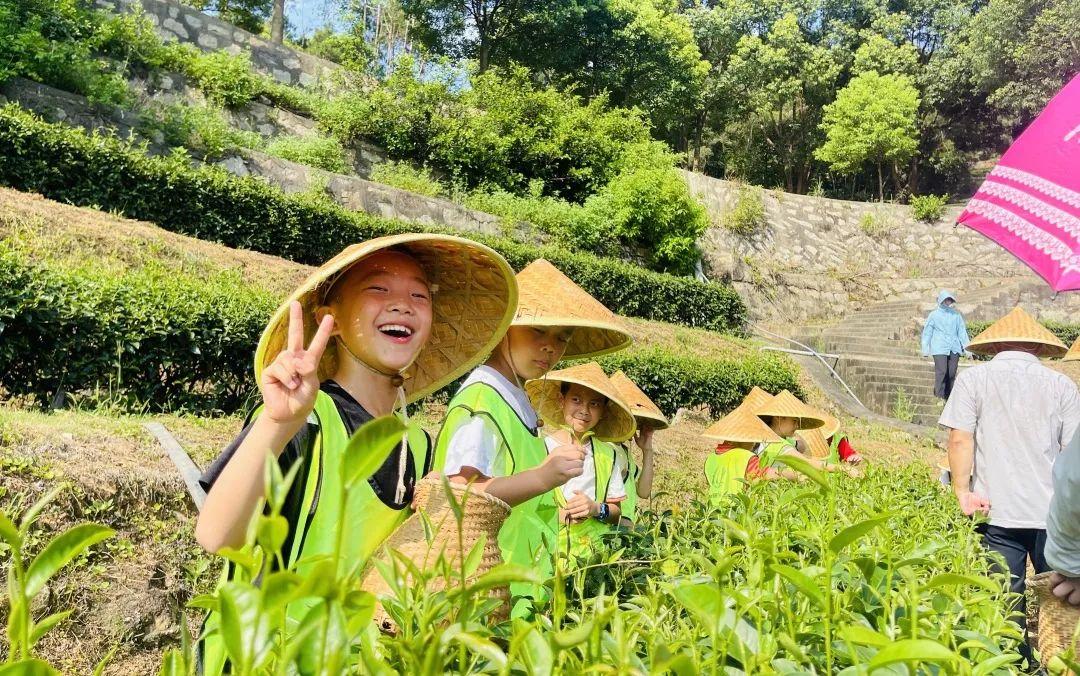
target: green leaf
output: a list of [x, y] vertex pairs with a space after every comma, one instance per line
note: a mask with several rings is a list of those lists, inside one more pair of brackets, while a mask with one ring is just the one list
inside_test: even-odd
[[459, 503], [452, 489], [446, 476], [441, 476], [441, 483], [447, 499], [447, 503], [450, 507], [455, 518], [455, 523], [461, 524], [464, 517], [464, 512], [463, 505]]
[[770, 564], [769, 568], [791, 583], [814, 603], [819, 607], [824, 609], [826, 605], [825, 595], [821, 588], [808, 576], [801, 571], [789, 566], [781, 564]]
[[348, 652], [349, 637], [347, 631], [347, 623], [340, 604], [327, 600], [314, 605], [301, 622], [301, 626], [315, 628], [303, 638], [298, 655], [298, 666], [301, 674], [337, 674], [343, 671], [344, 661]]
[[959, 656], [945, 646], [934, 641], [923, 639], [905, 639], [888, 644], [872, 658], [868, 665], [871, 670], [900, 662], [911, 662], [922, 661], [939, 663], [959, 661]]
[[260, 516], [257, 529], [257, 541], [270, 556], [280, 551], [288, 536], [289, 530], [289, 523], [285, 517], [278, 515], [276, 516]]
[[177, 649], [170, 649], [164, 656], [157, 676], [188, 676], [189, 671], [186, 659], [181, 651]]
[[298, 598], [298, 593], [303, 587], [304, 578], [292, 571], [285, 570], [272, 573], [266, 577], [262, 585], [262, 609], [267, 610], [273, 610], [283, 607]]
[[807, 460], [797, 455], [788, 453], [784, 453], [776, 457], [775, 462], [786, 465], [797, 472], [805, 476], [827, 491], [832, 490], [826, 473], [810, 464]]
[[673, 590], [673, 596], [704, 625], [712, 632], [716, 629], [719, 623], [722, 611], [724, 610], [720, 593], [714, 584], [707, 583], [699, 584], [684, 584], [677, 587]]
[[395, 416], [389, 415], [373, 419], [360, 427], [349, 440], [343, 456], [343, 475], [346, 488], [353, 486], [358, 482], [365, 481], [371, 477], [385, 461], [389, 454], [402, 442], [407, 427]]
[[20, 533], [24, 535], [37, 518], [41, 511], [64, 490], [68, 487], [63, 483], [56, 486], [45, 494], [26, 511], [23, 515], [19, 525]]
[[870, 628], [859, 625], [849, 625], [841, 628], [839, 632], [841, 637], [850, 643], [861, 645], [866, 645], [879, 647], [887, 645], [893, 640], [881, 633]]
[[537, 627], [528, 627], [524, 640], [524, 652], [522, 656], [526, 673], [547, 676], [553, 672], [554, 658], [552, 650], [546, 638]]
[[841, 531], [829, 541], [829, 548], [834, 554], [838, 554], [846, 547], [861, 538], [875, 528], [883, 524], [888, 520], [889, 516], [881, 516], [862, 521], [847, 527]]
[[973, 586], [981, 588], [991, 592], [1002, 592], [1003, 588], [988, 577], [953, 573], [941, 573], [931, 578], [926, 584], [926, 588], [931, 589], [952, 586]]
[[474, 592], [481, 591], [514, 583], [526, 583], [536, 585], [542, 584], [542, 577], [535, 569], [518, 564], [504, 563], [493, 568], [469, 585], [469, 591]]
[[96, 524], [81, 524], [70, 529], [52, 539], [42, 552], [34, 559], [27, 571], [25, 581], [25, 592], [28, 598], [33, 598], [57, 572], [89, 547], [113, 535], [112, 529]]
[[248, 583], [238, 582], [231, 582], [222, 586], [218, 592], [221, 618], [219, 628], [228, 655], [236, 664], [238, 671], [254, 668], [258, 661], [259, 653], [264, 643], [261, 639], [260, 596], [259, 590]]
[[26, 659], [15, 663], [4, 666], [0, 666], [0, 676], [58, 676], [59, 672], [57, 671], [47, 663], [39, 659]]
[[12, 549], [17, 551], [21, 549], [22, 538], [16, 526], [3, 511], [0, 511], [0, 536]]
[[974, 668], [972, 672], [972, 676], [985, 676], [1004, 666], [1020, 660], [1019, 654], [1012, 653], [995, 656], [978, 663]]
[[507, 659], [505, 654], [499, 647], [489, 640], [468, 632], [460, 632], [453, 636], [451, 640], [461, 643], [469, 650], [487, 659], [492, 665], [501, 669], [505, 667], [507, 663]]
[[463, 566], [462, 571], [466, 578], [472, 576], [477, 570], [482, 559], [487, 538], [487, 533], [480, 533], [479, 537], [467, 556]]
[[33, 624], [29, 639], [31, 648], [49, 631], [73, 613], [73, 609], [70, 609], [52, 614]]
[[594, 626], [594, 620], [589, 620], [571, 629], [567, 629], [556, 632], [552, 635], [552, 641], [557, 648], [564, 650], [571, 648], [584, 642], [589, 638], [592, 633]]

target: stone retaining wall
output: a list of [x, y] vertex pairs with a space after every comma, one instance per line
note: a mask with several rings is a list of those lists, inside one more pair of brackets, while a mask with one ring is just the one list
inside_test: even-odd
[[[705, 272], [713, 279], [730, 279], [744, 296], [758, 320], [792, 322], [834, 318], [866, 303], [922, 297], [943, 286], [956, 286], [968, 291], [1001, 282], [1002, 278], [1037, 279], [1029, 269], [996, 244], [968, 228], [953, 225], [962, 207], [948, 206], [941, 220], [929, 224], [914, 219], [907, 205], [852, 202], [758, 189], [685, 171], [690, 188], [705, 204], [714, 222], [699, 243], [703, 251]], [[764, 205], [766, 225], [761, 231], [748, 237], [735, 235], [721, 225], [742, 194], [757, 195]], [[868, 213], [874, 227], [861, 226]]]
[[163, 37], [193, 44], [206, 51], [225, 50], [231, 53], [249, 52], [254, 66], [261, 72], [285, 84], [312, 88], [329, 77], [339, 66], [323, 59], [267, 41], [247, 31], [190, 7], [170, 0], [94, 0], [97, 7], [111, 11], [129, 11], [141, 7]]

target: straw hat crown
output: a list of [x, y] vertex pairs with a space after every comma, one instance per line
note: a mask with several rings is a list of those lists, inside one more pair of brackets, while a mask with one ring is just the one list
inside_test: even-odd
[[620, 370], [611, 375], [610, 379], [623, 402], [628, 405], [639, 423], [647, 422], [655, 429], [666, 429], [670, 424], [661, 411], [635, 383]]
[[538, 259], [521, 270], [517, 276], [519, 291], [518, 309], [512, 325], [574, 328], [573, 335], [564, 354], [565, 359], [593, 358], [628, 347], [632, 339], [615, 314], [577, 285], [547, 260]]
[[1062, 361], [1080, 361], [1080, 338], [1079, 336], [1062, 359]]
[[816, 429], [800, 430], [795, 434], [805, 441], [809, 456], [815, 458], [826, 458], [830, 453], [830, 446], [827, 440], [827, 436], [821, 431], [825, 428], [818, 428]]
[[758, 417], [754, 414], [751, 408], [745, 405], [741, 405], [711, 425], [703, 432], [703, 436], [720, 441], [747, 443], [769, 443], [783, 441], [778, 435]]
[[773, 417], [789, 417], [799, 419], [798, 429], [812, 429], [824, 426], [825, 421], [821, 413], [803, 403], [788, 390], [782, 390], [780, 393], [753, 410], [756, 416], [762, 417], [766, 416]]
[[[406, 400], [414, 401], [449, 384], [487, 357], [502, 338], [510, 324], [517, 306], [517, 284], [511, 267], [497, 252], [477, 242], [449, 235], [404, 234], [373, 239], [352, 245], [312, 272], [296, 291], [275, 311], [261, 337], [255, 355], [256, 379], [287, 345], [290, 302], [299, 301], [304, 311], [306, 346], [317, 328], [314, 311], [322, 305], [331, 286], [356, 263], [373, 254], [388, 250], [400, 251], [414, 257], [425, 272], [432, 289], [433, 323], [430, 337], [411, 366], [403, 372]], [[319, 380], [330, 378], [337, 369], [337, 350], [331, 345], [325, 352], [319, 367]]]
[[565, 383], [582, 385], [606, 397], [608, 401], [603, 417], [593, 429], [594, 435], [602, 441], [619, 442], [629, 439], [636, 432], [636, 423], [631, 409], [621, 398], [616, 388], [597, 363], [589, 362], [548, 373], [545, 377], [527, 382], [525, 389], [548, 430], [553, 431], [564, 425], [561, 398], [561, 386]]
[[772, 399], [773, 395], [759, 387], [755, 385], [744, 398], [740, 405], [748, 407], [752, 411]]
[[994, 355], [1011, 343], [1023, 343], [1038, 348], [1038, 355], [1045, 357], [1057, 357], [1066, 354], [1067, 348], [1061, 340], [1040, 324], [1018, 305], [1005, 316], [992, 324], [969, 343], [968, 350], [975, 353]]

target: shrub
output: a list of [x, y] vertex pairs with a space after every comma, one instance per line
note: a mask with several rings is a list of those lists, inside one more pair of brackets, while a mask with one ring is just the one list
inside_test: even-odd
[[347, 173], [351, 170], [346, 155], [345, 150], [336, 139], [321, 137], [282, 136], [272, 141], [266, 146], [265, 151], [269, 154], [312, 167], [336, 173]]
[[744, 185], [739, 188], [734, 206], [724, 217], [723, 224], [726, 229], [735, 234], [744, 237], [750, 237], [764, 229], [765, 225], [765, 211], [760, 189]]
[[248, 53], [244, 52], [234, 55], [222, 50], [197, 54], [193, 51], [190, 60], [186, 65], [185, 72], [191, 76], [209, 100], [227, 107], [239, 107], [245, 105], [262, 92], [263, 88], [262, 78], [254, 74]]
[[431, 173], [426, 167], [417, 168], [406, 162], [389, 161], [375, 165], [371, 173], [370, 180], [431, 197], [443, 197], [446, 193], [446, 188]]
[[619, 314], [725, 331], [741, 331], [746, 319], [746, 307], [732, 287], [652, 272], [628, 263], [565, 250], [558, 247], [537, 247], [502, 238], [377, 218], [303, 195], [290, 195], [252, 178], [237, 178], [216, 167], [191, 167], [184, 157], [151, 157], [121, 140], [47, 122], [11, 104], [0, 109], [0, 183], [74, 204], [91, 205], [155, 223], [166, 229], [236, 247], [251, 249], [310, 264], [321, 263], [351, 243], [379, 235], [418, 230], [445, 232], [471, 237], [497, 249], [518, 270], [537, 258], [546, 257], [597, 299]]
[[502, 217], [510, 224], [522, 221], [530, 223], [539, 230], [552, 236], [554, 240], [567, 247], [602, 254], [609, 254], [614, 251], [613, 242], [600, 227], [596, 227], [583, 207], [558, 198], [543, 195], [541, 183], [535, 180], [527, 195], [517, 195], [499, 188], [480, 190], [467, 194], [462, 201], [466, 206]]
[[335, 33], [330, 27], [325, 27], [316, 31], [301, 44], [302, 48], [309, 53], [338, 64], [351, 71], [359, 73], [367, 72], [377, 57], [370, 43], [361, 36], [351, 34]]
[[133, 411], [148, 406], [153, 410], [236, 411], [251, 388], [250, 361], [257, 339], [277, 301], [264, 292], [242, 285], [236, 274], [222, 274], [209, 278], [186, 277], [152, 266], [122, 274], [91, 266], [75, 269], [27, 263], [17, 249], [6, 243], [0, 246], [0, 315], [4, 317], [3, 339], [0, 343], [0, 371], [4, 387], [13, 394], [35, 395], [45, 404], [60, 390], [75, 394], [106, 386]]
[[234, 129], [226, 118], [223, 111], [215, 107], [176, 103], [165, 105], [152, 101], [140, 111], [139, 128], [148, 137], [159, 131], [166, 144], [191, 150], [199, 159], [210, 160], [218, 158], [237, 148], [260, 148], [263, 142], [258, 133]]
[[949, 195], [924, 195], [911, 197], [909, 203], [911, 207], [913, 216], [918, 220], [930, 223], [935, 222], [941, 218], [944, 208], [948, 201]]
[[872, 211], [865, 211], [860, 219], [859, 224], [860, 230], [868, 237], [876, 240], [884, 238], [889, 233], [889, 228], [885, 219], [879, 215], [875, 215]]

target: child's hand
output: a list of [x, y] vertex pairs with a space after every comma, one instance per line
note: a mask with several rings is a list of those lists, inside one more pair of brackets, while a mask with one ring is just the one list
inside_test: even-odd
[[280, 424], [293, 424], [306, 418], [313, 408], [320, 384], [318, 376], [318, 366], [329, 341], [334, 325], [333, 316], [324, 317], [308, 348], [304, 349], [304, 320], [300, 302], [294, 301], [290, 306], [290, 314], [287, 346], [262, 373], [260, 383], [264, 404], [263, 415]]
[[563, 510], [567, 521], [571, 523], [580, 523], [599, 514], [600, 504], [590, 499], [580, 491], [575, 491], [574, 497], [569, 500]]
[[652, 441], [654, 430], [651, 426], [647, 428], [639, 428], [639, 429], [634, 438], [635, 444], [641, 449], [643, 453], [651, 453], [653, 449]]
[[551, 488], [562, 486], [570, 479], [581, 475], [583, 471], [583, 463], [585, 456], [585, 449], [576, 443], [559, 446], [553, 449], [540, 467], [547, 484]]

